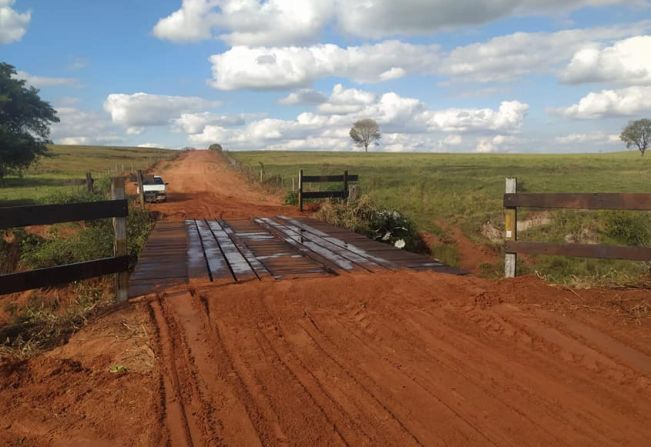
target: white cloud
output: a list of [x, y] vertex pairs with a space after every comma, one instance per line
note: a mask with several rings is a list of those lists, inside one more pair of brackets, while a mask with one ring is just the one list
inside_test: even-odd
[[559, 144], [566, 145], [582, 144], [586, 143], [595, 144], [607, 144], [622, 143], [618, 134], [605, 134], [607, 133], [597, 131], [598, 132], [584, 133], [574, 133], [556, 137], [554, 141]]
[[329, 76], [346, 77], [359, 82], [379, 82], [409, 73], [432, 73], [438, 65], [439, 46], [435, 45], [419, 45], [394, 41], [386, 41], [371, 45], [354, 46], [343, 48], [333, 44], [323, 44], [307, 47], [258, 47], [254, 48], [243, 46], [234, 47], [226, 52], [211, 57], [213, 76], [212, 84], [216, 89], [231, 90], [246, 88], [261, 89], [295, 88], [307, 85], [320, 78]]
[[554, 72], [569, 61], [576, 52], [588, 46], [594, 46], [601, 43], [633, 36], [651, 28], [650, 22], [641, 22], [633, 25], [583, 29], [574, 29], [548, 33], [544, 32], [532, 33], [518, 32], [508, 35], [495, 37], [485, 42], [480, 42], [456, 48], [447, 55], [441, 64], [441, 73], [450, 76], [455, 82], [459, 80], [481, 82], [509, 81], [530, 73]]
[[254, 0], [228, 0], [224, 1], [208, 0], [183, 0], [181, 8], [157, 23], [153, 32], [158, 38], [179, 42], [189, 42], [209, 39], [213, 37], [212, 28], [230, 31], [219, 34], [219, 38], [231, 45], [277, 45], [314, 40], [333, 15], [334, 8], [333, 1], [313, 0], [268, 0], [263, 2]]
[[56, 86], [77, 85], [79, 82], [79, 80], [75, 78], [57, 77], [49, 77], [32, 75], [23, 71], [17, 71], [15, 78], [25, 80], [28, 84], [34, 87], [39, 88]]
[[480, 153], [484, 153], [507, 152], [511, 150], [516, 140], [513, 136], [497, 135], [493, 137], [488, 137], [480, 138], [477, 143], [475, 151]]
[[192, 134], [201, 133], [206, 126], [212, 125], [224, 127], [237, 126], [245, 124], [246, 120], [245, 115], [219, 115], [207, 112], [203, 112], [199, 113], [184, 113], [178, 118], [174, 120], [174, 125], [180, 130], [188, 134]]
[[7, 44], [21, 40], [24, 35], [31, 20], [31, 12], [20, 13], [12, 8], [16, 0], [0, 0], [0, 44]]
[[633, 116], [645, 112], [651, 111], [651, 86], [636, 86], [614, 90], [603, 90], [599, 92], [592, 92], [582, 98], [578, 103], [555, 111], [567, 117], [578, 119], [593, 119], [614, 116]]
[[362, 110], [367, 106], [375, 102], [376, 95], [362, 90], [354, 89], [345, 89], [340, 83], [334, 86], [331, 96], [325, 102], [319, 105], [317, 109], [320, 113], [327, 114], [348, 114], [358, 112]]
[[645, 0], [405, 0], [400, 2], [390, 0], [182, 0], [180, 9], [159, 21], [154, 28], [154, 35], [162, 39], [178, 42], [187, 42], [211, 39], [216, 35], [230, 45], [283, 45], [302, 44], [316, 40], [326, 27], [335, 26], [350, 35], [368, 38], [380, 38], [388, 36], [426, 35], [453, 28], [482, 24], [508, 16], [557, 15], [588, 6], [595, 7], [618, 4], [643, 5]]
[[113, 122], [128, 127], [128, 134], [138, 134], [142, 132], [144, 127], [165, 125], [181, 118], [184, 113], [202, 111], [206, 109], [216, 107], [218, 103], [195, 97], [171, 96], [141, 93], [133, 94], [109, 94], [104, 104], [104, 108], [111, 116]]
[[633, 37], [617, 42], [613, 45], [605, 48], [591, 47], [582, 49], [575, 53], [571, 61], [560, 77], [562, 81], [573, 84], [591, 82], [614, 82], [628, 84], [646, 84], [651, 83], [651, 35]]
[[284, 105], [314, 104], [319, 104], [324, 102], [328, 99], [324, 95], [317, 91], [312, 89], [300, 89], [290, 93], [286, 96], [280, 99], [277, 103]]
[[[308, 85], [320, 78], [331, 77], [347, 78], [363, 83], [388, 81], [409, 75], [443, 75], [449, 78], [448, 82], [468, 81], [479, 82], [507, 82], [531, 73], [557, 73], [581, 50], [611, 43], [617, 40], [627, 38], [651, 29], [651, 21], [620, 26], [533, 33], [519, 32], [456, 48], [446, 54], [436, 45], [414, 44], [392, 40], [366, 45], [343, 47], [332, 44], [322, 44], [310, 46], [264, 47], [238, 46], [211, 57], [213, 76], [211, 85], [221, 90], [251, 89], [276, 89], [295, 88]], [[651, 56], [643, 55], [640, 59], [646, 61]]]
[[144, 148], [162, 148], [166, 147], [164, 145], [160, 145], [156, 143], [152, 143], [148, 142], [146, 143], [138, 144], [137, 147]]
[[381, 127], [383, 135], [381, 150], [390, 151], [414, 150], [419, 151], [441, 151], [460, 147], [467, 137], [469, 148], [480, 138], [489, 138], [494, 146], [505, 145], [511, 142], [510, 135], [519, 131], [529, 106], [517, 101], [503, 101], [498, 109], [481, 108], [430, 110], [419, 99], [404, 97], [392, 92], [379, 95], [357, 89], [347, 88], [338, 84], [334, 88], [327, 101], [315, 107], [315, 112], [304, 112], [289, 120], [270, 118], [252, 120], [242, 127], [234, 129], [216, 124], [184, 128], [187, 130], [202, 130], [194, 133], [188, 132], [188, 139], [195, 144], [205, 144], [219, 142], [229, 149], [302, 149], [349, 150], [353, 148], [348, 133], [349, 129], [356, 120], [369, 117], [375, 119]]
[[51, 137], [54, 143], [79, 145], [80, 144], [102, 144], [119, 143], [123, 141], [121, 134], [120, 129], [113, 125], [106, 115], [94, 112], [83, 111], [73, 107], [57, 107], [57, 112], [60, 122], [52, 125], [51, 130]]

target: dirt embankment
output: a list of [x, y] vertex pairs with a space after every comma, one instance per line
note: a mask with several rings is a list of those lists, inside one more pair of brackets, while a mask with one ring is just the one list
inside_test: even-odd
[[[378, 274], [346, 274], [332, 278], [253, 282], [224, 286], [180, 287], [142, 298], [86, 327], [65, 346], [25, 362], [7, 362], [0, 371], [0, 445], [297, 445], [393, 445], [400, 446], [475, 445], [644, 446], [651, 437], [651, 328], [649, 291], [573, 290], [549, 286], [532, 277], [500, 282], [423, 272], [393, 272]], [[290, 212], [276, 198], [267, 197], [226, 168], [212, 153], [189, 152], [162, 173], [168, 182], [186, 189], [186, 198], [155, 206], [169, 218], [265, 215]]]

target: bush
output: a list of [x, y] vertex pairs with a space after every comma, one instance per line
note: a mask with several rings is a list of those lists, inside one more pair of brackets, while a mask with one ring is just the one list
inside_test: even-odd
[[628, 212], [614, 212], [606, 214], [605, 223], [605, 231], [608, 236], [617, 242], [627, 245], [638, 246], [648, 246], [651, 242], [651, 220], [647, 214]]
[[216, 144], [212, 144], [209, 146], [209, 150], [218, 152], [222, 152], [223, 150], [222, 146], [219, 144], [218, 144], [214, 143]]
[[285, 196], [284, 200], [284, 204], [293, 206], [298, 205], [298, 193], [295, 191], [288, 191]]
[[336, 226], [342, 227], [367, 236], [371, 238], [409, 251], [420, 252], [426, 251], [426, 246], [417, 231], [413, 221], [396, 210], [381, 208], [374, 203], [368, 195], [362, 195], [358, 200], [350, 202], [336, 201], [329, 201], [324, 203], [320, 210], [316, 213], [315, 217]]

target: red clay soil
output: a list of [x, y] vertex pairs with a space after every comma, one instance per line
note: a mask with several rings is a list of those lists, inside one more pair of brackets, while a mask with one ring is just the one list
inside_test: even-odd
[[[181, 446], [330, 445], [407, 446], [469, 445], [646, 446], [651, 438], [651, 327], [649, 290], [574, 290], [549, 286], [532, 277], [496, 282], [477, 278], [405, 271], [295, 280], [251, 282], [224, 286], [204, 284], [182, 287], [138, 299], [87, 326], [62, 347], [24, 362], [5, 361], [0, 370], [0, 445], [168, 445]], [[186, 199], [187, 212], [179, 203], [170, 213], [220, 212], [221, 207], [231, 213], [281, 209], [277, 201], [260, 197], [250, 205], [239, 202], [237, 193], [228, 198], [228, 188], [205, 183], [210, 201]], [[213, 154], [191, 152], [177, 163], [186, 168], [199, 160], [216, 160]], [[250, 187], [248, 200], [258, 192], [239, 180], [230, 183], [236, 192]], [[182, 176], [172, 168], [165, 175], [174, 183]]]

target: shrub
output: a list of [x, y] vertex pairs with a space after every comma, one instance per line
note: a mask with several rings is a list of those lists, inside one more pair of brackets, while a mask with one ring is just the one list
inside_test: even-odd
[[287, 191], [287, 192], [284, 199], [284, 204], [293, 206], [298, 205], [298, 193], [295, 191]]
[[379, 207], [366, 195], [362, 195], [358, 200], [349, 202], [337, 201], [326, 201], [315, 216], [319, 219], [336, 226], [342, 227], [367, 236], [371, 238], [409, 251], [422, 252], [426, 251], [426, 247], [418, 233], [412, 220], [398, 211]]
[[647, 214], [628, 212], [611, 212], [606, 214], [605, 219], [605, 231], [608, 236], [619, 243], [635, 246], [648, 246], [651, 242], [651, 220]]

